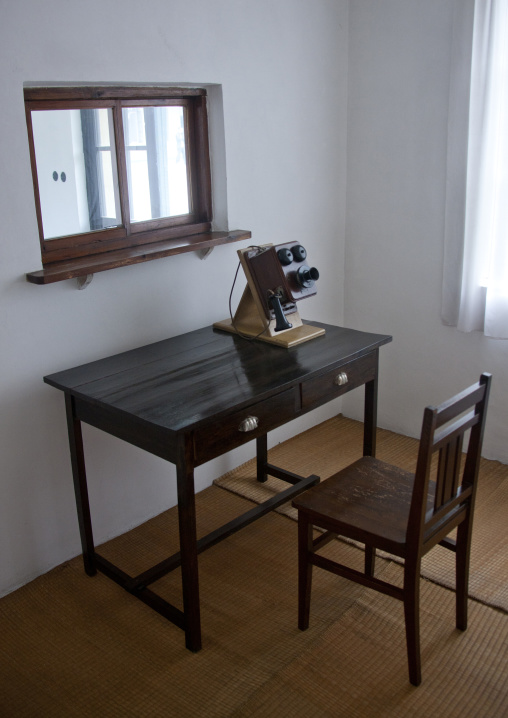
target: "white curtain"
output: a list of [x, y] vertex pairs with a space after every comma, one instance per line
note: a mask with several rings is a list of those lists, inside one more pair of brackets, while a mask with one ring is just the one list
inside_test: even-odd
[[482, 330], [487, 336], [506, 339], [508, 335], [508, 0], [457, 0], [454, 19], [453, 66], [450, 95], [448, 163], [443, 290], [443, 321], [463, 331]]

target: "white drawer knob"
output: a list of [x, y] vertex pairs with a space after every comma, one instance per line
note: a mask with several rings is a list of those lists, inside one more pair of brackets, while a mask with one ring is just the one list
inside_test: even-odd
[[258, 418], [254, 416], [250, 416], [242, 420], [238, 428], [241, 432], [248, 432], [253, 430], [257, 428], [259, 424]]
[[346, 373], [344, 372], [340, 372], [335, 378], [334, 383], [339, 386], [344, 386], [348, 381], [348, 377]]

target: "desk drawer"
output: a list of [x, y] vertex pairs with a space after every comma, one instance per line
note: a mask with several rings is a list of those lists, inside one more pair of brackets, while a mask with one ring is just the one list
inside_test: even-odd
[[295, 417], [296, 409], [296, 394], [293, 388], [231, 414], [226, 417], [194, 432], [194, 457], [196, 464], [200, 464], [226, 452], [262, 435]]
[[309, 410], [341, 395], [375, 378], [377, 369], [377, 351], [343, 365], [302, 384], [302, 410]]

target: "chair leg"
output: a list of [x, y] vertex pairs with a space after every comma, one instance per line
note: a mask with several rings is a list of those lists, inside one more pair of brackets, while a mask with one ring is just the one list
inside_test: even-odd
[[374, 577], [375, 567], [375, 563], [376, 555], [375, 548], [367, 545], [365, 545], [365, 575], [370, 577]]
[[421, 682], [421, 663], [419, 617], [420, 567], [420, 561], [416, 565], [406, 563], [404, 574], [404, 607], [409, 676], [411, 684], [418, 686]]
[[456, 547], [456, 627], [463, 631], [467, 629], [468, 617], [468, 595], [469, 573], [471, 538], [470, 522], [469, 517], [460, 524], [457, 530]]
[[306, 516], [301, 512], [299, 512], [298, 519], [298, 626], [300, 630], [306, 630], [309, 626], [310, 607], [312, 576], [312, 564], [308, 561], [309, 555], [312, 551], [313, 533], [313, 527]]

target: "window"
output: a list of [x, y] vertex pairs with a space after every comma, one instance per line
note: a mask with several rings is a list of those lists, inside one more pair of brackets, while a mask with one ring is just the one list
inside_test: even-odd
[[25, 88], [25, 104], [43, 270], [28, 274], [27, 279], [36, 283], [46, 283], [136, 262], [251, 237], [249, 232], [211, 232], [212, 202], [206, 90], [202, 88], [135, 87], [53, 87], [49, 88]]
[[508, 340], [508, 206], [506, 201], [508, 184], [508, 0], [484, 0], [467, 3], [456, 0], [455, 15], [455, 73], [452, 77], [450, 102], [447, 204], [443, 293], [443, 320], [463, 331], [481, 330], [487, 336]]

